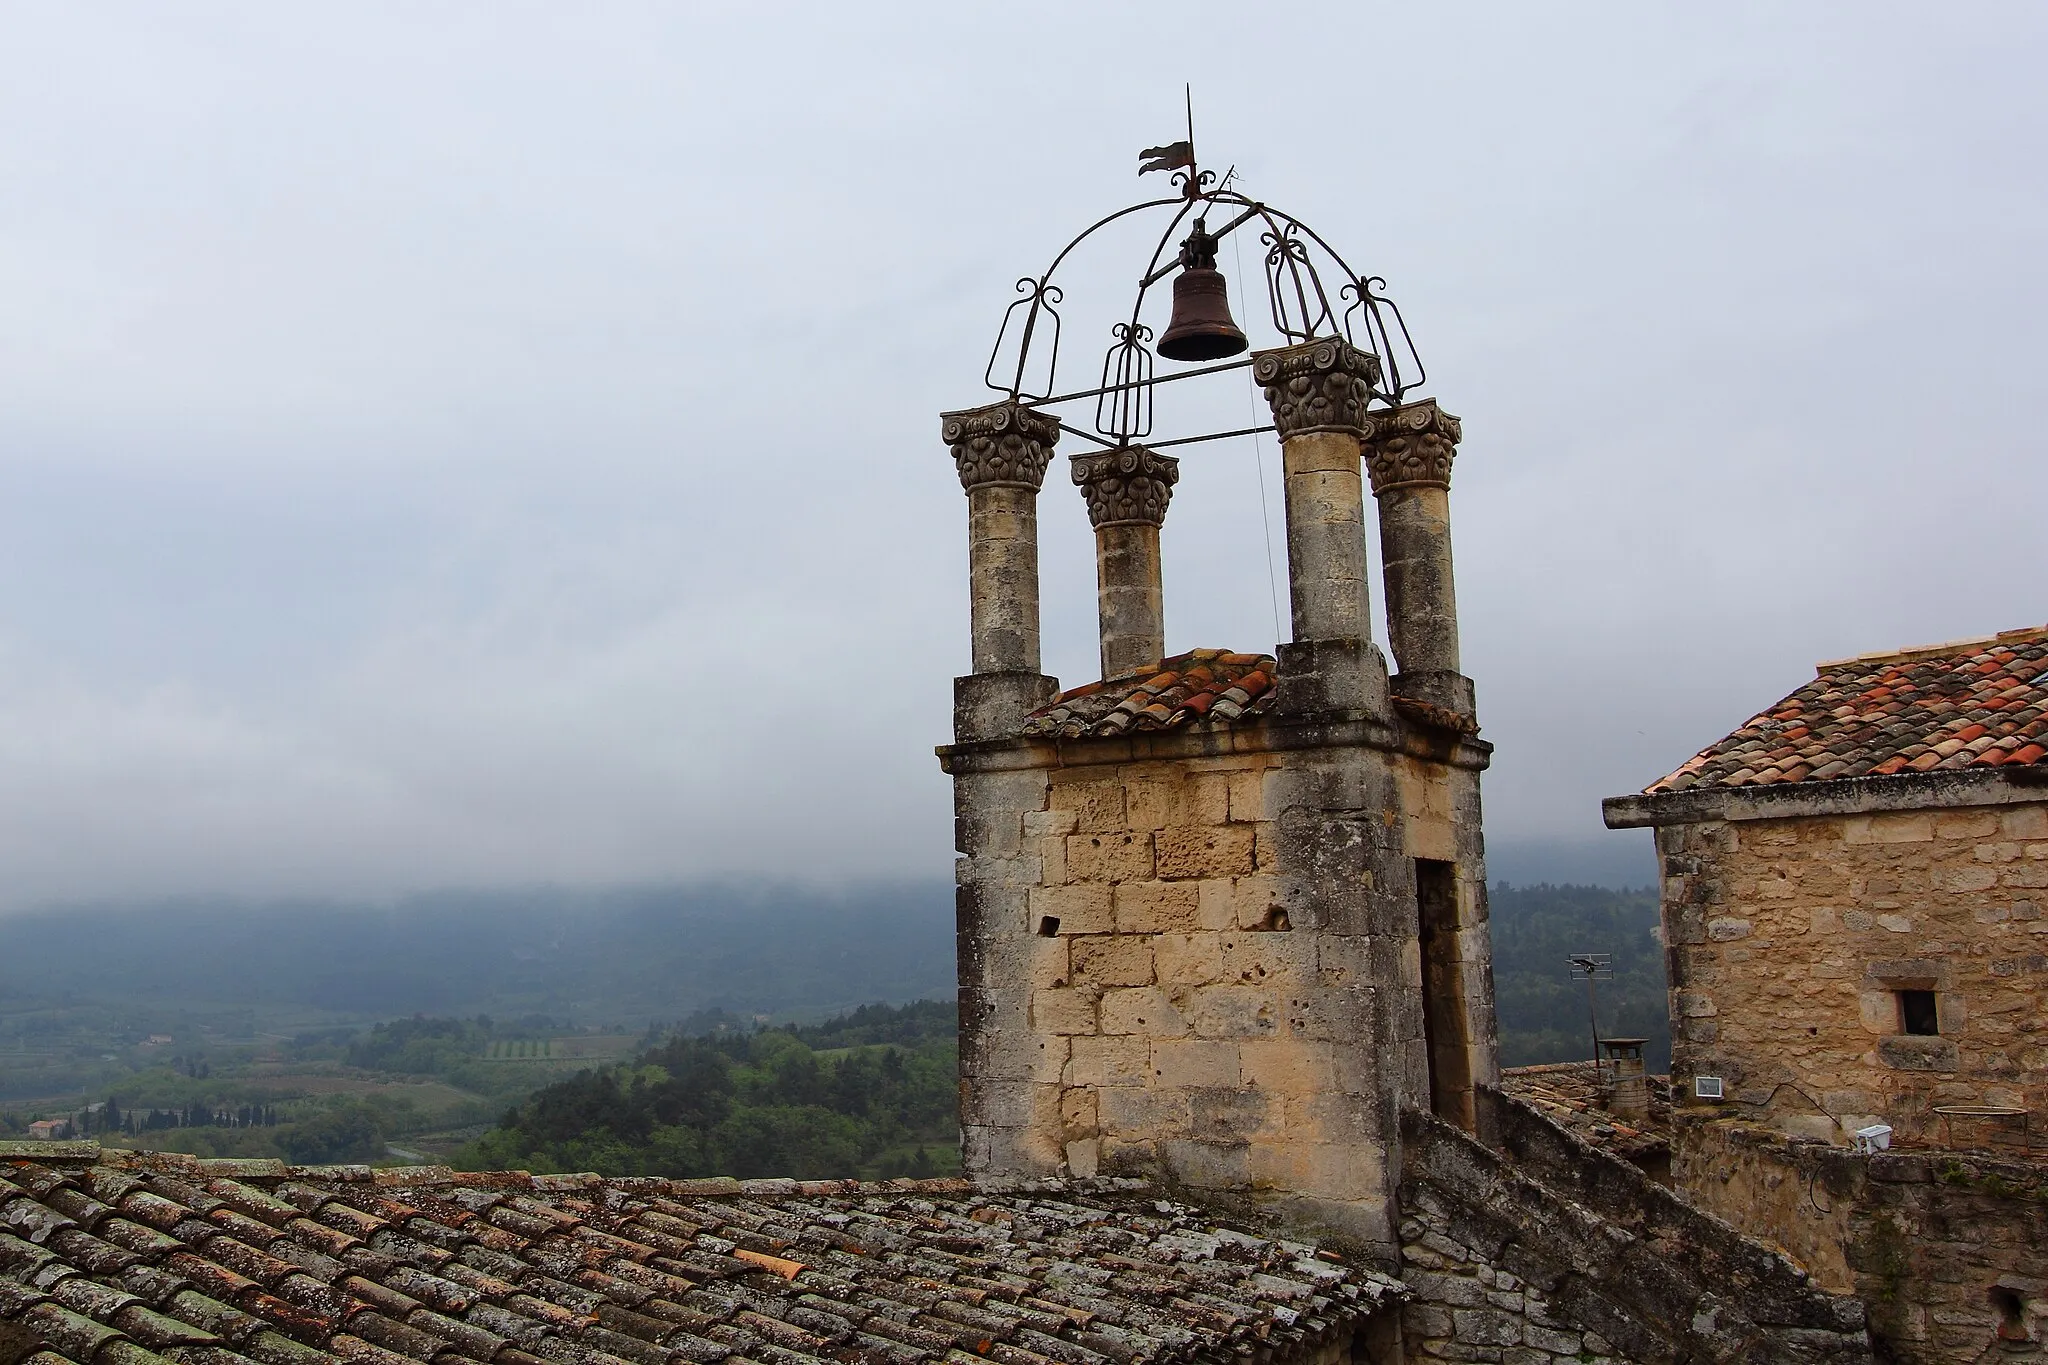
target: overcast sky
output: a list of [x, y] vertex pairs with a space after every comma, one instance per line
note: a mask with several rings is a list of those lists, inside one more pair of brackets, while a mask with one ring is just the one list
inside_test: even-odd
[[[2038, 5], [1084, 5], [36, 4], [3, 2], [0, 33], [0, 906], [185, 893], [376, 895], [431, 886], [632, 881], [717, 874], [945, 876], [950, 798], [930, 748], [948, 737], [950, 677], [966, 668], [964, 503], [935, 414], [984, 401], [981, 368], [1012, 286], [1093, 217], [1142, 196], [1135, 151], [1179, 135], [1183, 80], [1194, 83], [1201, 151], [1390, 281], [1431, 370], [1430, 392], [1466, 422], [1452, 493], [1465, 658], [1497, 758], [1485, 786], [1492, 841], [1594, 838], [1600, 797], [1638, 788], [1807, 678], [1819, 659], [2048, 621], [2041, 532], [2047, 10]], [[1277, 636], [1258, 471], [1278, 504], [1271, 439], [1190, 447], [1165, 534], [1169, 648], [1271, 649]], [[1070, 684], [1095, 676], [1092, 562], [1082, 500], [1056, 466], [1041, 497], [1048, 669]], [[1092, 370], [1140, 264], [1134, 238], [1075, 261], [1067, 345]], [[1163, 391], [1160, 427], [1256, 413], [1240, 382], [1182, 409]]]

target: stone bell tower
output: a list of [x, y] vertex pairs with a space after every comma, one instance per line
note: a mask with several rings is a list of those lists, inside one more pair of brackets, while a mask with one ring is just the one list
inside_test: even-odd
[[[938, 752], [955, 783], [963, 1131], [969, 1173], [1145, 1174], [1215, 1202], [1257, 1206], [1388, 1260], [1394, 1257], [1401, 1109], [1420, 1106], [1471, 1130], [1475, 1087], [1498, 1079], [1478, 783], [1491, 749], [1477, 738], [1471, 682], [1460, 673], [1448, 514], [1449, 474], [1461, 427], [1429, 400], [1394, 405], [1377, 356], [1338, 336], [1310, 337], [1217, 369], [1253, 366], [1281, 442], [1293, 639], [1272, 654], [1166, 650], [1159, 545], [1179, 463], [1115, 430], [1070, 461], [1096, 533], [1102, 680], [1064, 692], [1040, 672], [1035, 502], [1058, 440], [1078, 429], [1022, 394], [943, 417], [944, 437], [968, 497], [973, 672], [956, 680], [955, 741]], [[1378, 506], [1394, 675], [1373, 642], [1365, 511], [1367, 477]]]

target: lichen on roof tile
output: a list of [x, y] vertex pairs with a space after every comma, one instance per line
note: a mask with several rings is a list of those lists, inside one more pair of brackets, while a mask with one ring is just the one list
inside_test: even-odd
[[[1351, 1324], [1402, 1297], [1401, 1286], [1368, 1270], [1317, 1261], [1314, 1249], [1229, 1228], [1134, 1181], [893, 1182], [697, 1181], [459, 1174], [440, 1167], [370, 1174], [340, 1169], [247, 1170], [188, 1158], [107, 1152], [97, 1164], [0, 1151], [0, 1318], [25, 1330], [43, 1360], [152, 1365], [161, 1349], [183, 1365], [381, 1365], [468, 1360], [504, 1365], [638, 1365], [827, 1359], [921, 1365], [961, 1351], [1018, 1365], [1115, 1359], [1127, 1365], [1236, 1358], [1271, 1346], [1305, 1354], [1344, 1340]], [[122, 1249], [118, 1227], [141, 1235]]]

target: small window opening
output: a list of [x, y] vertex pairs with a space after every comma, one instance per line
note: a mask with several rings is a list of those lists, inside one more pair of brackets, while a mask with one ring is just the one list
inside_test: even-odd
[[1056, 937], [1059, 932], [1061, 920], [1056, 916], [1043, 916], [1040, 921], [1038, 927], [1038, 935], [1046, 937]]
[[1902, 1032], [1908, 1035], [1923, 1036], [1937, 1036], [1940, 1032], [1935, 992], [1930, 990], [1906, 989], [1897, 992]]
[[2017, 1291], [2002, 1285], [1994, 1285], [1988, 1291], [1988, 1297], [1993, 1308], [2000, 1316], [1998, 1334], [2001, 1339], [2009, 1341], [2025, 1341], [2031, 1339], [2026, 1327], [2024, 1302]]

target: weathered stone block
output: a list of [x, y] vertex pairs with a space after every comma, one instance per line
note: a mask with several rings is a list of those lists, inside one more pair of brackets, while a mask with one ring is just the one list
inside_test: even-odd
[[1146, 1087], [1105, 1087], [1098, 1092], [1098, 1117], [1105, 1134], [1113, 1134], [1124, 1141], [1141, 1141], [1150, 1144], [1186, 1137], [1189, 1126], [1187, 1097], [1183, 1092]]
[[1114, 889], [1114, 920], [1118, 933], [1125, 934], [1185, 933], [1201, 928], [1200, 884], [1142, 880], [1120, 882]]
[[1050, 1035], [1087, 1035], [1099, 1032], [1096, 1010], [1100, 991], [1092, 988], [1037, 989], [1032, 995], [1030, 1024], [1032, 1028]]
[[1181, 1003], [1180, 1012], [1192, 1033], [1201, 1038], [1253, 1038], [1273, 1035], [1280, 1027], [1282, 1013], [1278, 993], [1270, 988], [1239, 985], [1219, 985], [1193, 988]]
[[1338, 1089], [1334, 1046], [1328, 1043], [1288, 1038], [1253, 1039], [1241, 1040], [1239, 1056], [1241, 1078], [1245, 1085], [1282, 1093], [1305, 1094], [1332, 1092]]
[[1036, 810], [1024, 812], [1022, 816], [1022, 828], [1026, 837], [1063, 836], [1075, 833], [1078, 827], [1078, 813], [1074, 808], [1061, 809]]
[[1104, 936], [1085, 936], [1071, 940], [1074, 979], [1078, 983], [1090, 983], [1104, 987], [1150, 985], [1153, 979], [1153, 950], [1150, 941], [1143, 937], [1119, 934]]
[[1223, 1191], [1246, 1189], [1251, 1183], [1249, 1147], [1244, 1144], [1222, 1144], [1190, 1140], [1178, 1140], [1161, 1143], [1162, 1160], [1173, 1178], [1193, 1188]]
[[1083, 833], [1066, 838], [1066, 869], [1068, 876], [1077, 880], [1107, 882], [1147, 880], [1153, 876], [1153, 838], [1150, 834], [1120, 831], [1105, 833]]
[[2000, 814], [2000, 830], [2008, 838], [2032, 840], [2048, 839], [2048, 805], [2025, 805], [2009, 807]]
[[1192, 986], [1212, 984], [1220, 980], [1223, 969], [1219, 935], [1207, 932], [1189, 933], [1162, 933], [1153, 940], [1155, 967], [1158, 982], [1163, 986]]
[[1034, 887], [1029, 898], [1030, 932], [1050, 932], [1064, 935], [1105, 934], [1114, 930], [1111, 889], [1107, 884], [1076, 883], [1055, 887]]
[[1189, 1029], [1170, 996], [1154, 986], [1109, 989], [1103, 996], [1100, 1007], [1101, 1033], [1113, 1035], [1138, 1035], [1157, 1038], [1185, 1037]]
[[1241, 1085], [1237, 1045], [1234, 1041], [1218, 1040], [1182, 1039], [1154, 1042], [1150, 1051], [1154, 1083], [1159, 1086], [1173, 1088], [1209, 1088]]
[[1054, 811], [1073, 811], [1077, 831], [1108, 833], [1124, 830], [1127, 826], [1123, 789], [1115, 780], [1068, 780], [1051, 782], [1049, 793], [1049, 806]]
[[1170, 880], [1249, 875], [1253, 872], [1253, 829], [1235, 825], [1207, 826], [1179, 826], [1162, 830], [1155, 836], [1158, 850], [1158, 876]]
[[1141, 1037], [1104, 1035], [1075, 1037], [1069, 1040], [1070, 1054], [1063, 1080], [1066, 1085], [1104, 1087], [1145, 1085], [1151, 1078], [1149, 1041]]
[[1927, 813], [1882, 813], [1871, 815], [1846, 817], [1842, 825], [1843, 841], [1847, 844], [1928, 842], [1934, 839], [1934, 817]]

